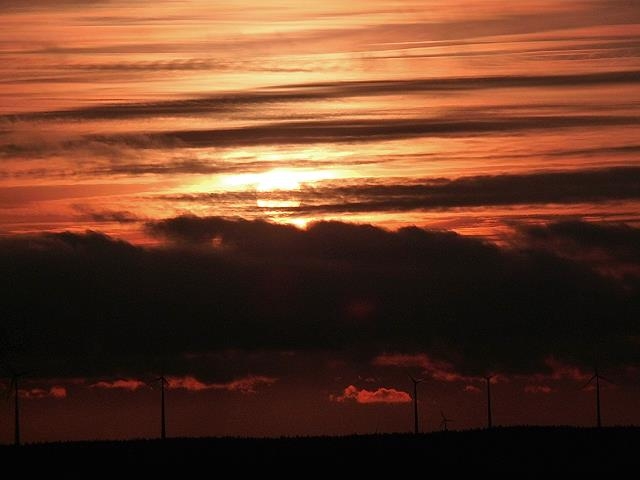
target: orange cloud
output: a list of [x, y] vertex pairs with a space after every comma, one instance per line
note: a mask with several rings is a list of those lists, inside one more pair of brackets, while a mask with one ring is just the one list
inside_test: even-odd
[[90, 385], [90, 388], [111, 389], [121, 389], [125, 390], [134, 391], [145, 386], [145, 383], [139, 380], [133, 379], [119, 379], [112, 382], [105, 381], [101, 381]]
[[223, 390], [247, 394], [256, 393], [257, 386], [267, 386], [274, 383], [278, 380], [274, 377], [262, 376], [257, 376], [251, 375], [223, 383], [206, 383], [199, 380], [193, 376], [177, 377], [167, 377], [168, 387], [171, 389], [184, 389], [190, 391], [217, 390]]
[[353, 400], [357, 403], [361, 404], [382, 403], [407, 403], [412, 401], [411, 397], [407, 392], [401, 391], [391, 388], [379, 388], [375, 391], [371, 391], [364, 389], [359, 390], [355, 385], [350, 385], [345, 388], [342, 395], [330, 395], [330, 400], [338, 402], [344, 402], [349, 400]]
[[25, 390], [20, 390], [20, 397], [28, 399], [37, 399], [48, 398], [61, 399], [67, 397], [67, 391], [65, 387], [57, 386], [52, 386], [49, 390], [38, 388], [31, 389]]

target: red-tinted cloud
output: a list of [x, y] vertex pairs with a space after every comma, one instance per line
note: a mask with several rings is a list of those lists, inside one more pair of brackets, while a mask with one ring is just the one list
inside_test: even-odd
[[371, 391], [364, 389], [359, 389], [353, 385], [350, 385], [345, 388], [343, 394], [335, 396], [331, 394], [330, 400], [338, 402], [353, 400], [357, 403], [363, 404], [380, 403], [407, 403], [412, 401], [411, 397], [407, 392], [401, 391], [391, 388], [379, 388], [375, 391]]
[[548, 394], [552, 392], [553, 392], [553, 390], [550, 386], [544, 385], [526, 385], [523, 390], [527, 393], [537, 394], [539, 393], [544, 394]]
[[145, 383], [139, 380], [133, 379], [119, 379], [111, 382], [107, 381], [100, 381], [96, 383], [90, 385], [90, 388], [111, 389], [121, 389], [125, 390], [134, 391], [145, 386]]
[[448, 382], [465, 381], [471, 381], [471, 379], [462, 375], [455, 370], [452, 364], [444, 361], [434, 360], [424, 353], [418, 354], [405, 354], [394, 353], [390, 354], [382, 354], [373, 359], [373, 365], [378, 366], [393, 366], [407, 368], [415, 367], [421, 368], [423, 372], [427, 374], [436, 380]]
[[50, 398], [61, 399], [67, 397], [67, 391], [65, 387], [59, 386], [53, 386], [48, 389], [37, 388], [20, 390], [20, 397], [28, 399], [35, 399]]
[[369, 300], [363, 299], [356, 299], [348, 303], [346, 307], [346, 312], [349, 318], [356, 320], [365, 320], [373, 315], [376, 309], [375, 303]]
[[210, 387], [206, 384], [198, 380], [192, 376], [187, 376], [183, 377], [167, 377], [168, 389], [183, 389], [191, 391], [199, 391], [206, 390]]
[[278, 381], [274, 377], [250, 375], [224, 383], [207, 383], [199, 380], [193, 376], [175, 377], [167, 377], [168, 387], [171, 389], [184, 389], [190, 391], [219, 390], [223, 390], [235, 392], [239, 392], [244, 394], [255, 393], [257, 387], [270, 385]]
[[482, 390], [478, 387], [474, 385], [467, 385], [464, 387], [464, 391], [470, 393], [474, 393], [474, 394], [482, 392], [480, 391]]
[[243, 393], [255, 393], [255, 388], [262, 385], [270, 385], [276, 382], [276, 378], [264, 376], [247, 376], [249, 377], [240, 378], [224, 384], [218, 384], [217, 387], [223, 389], [230, 391], [237, 391]]
[[[550, 251], [557, 255], [571, 259], [577, 262], [589, 265], [604, 275], [608, 275], [619, 279], [626, 283], [633, 278], [637, 280], [640, 276], [640, 258], [638, 246], [640, 242], [640, 233], [638, 229], [626, 224], [606, 223], [602, 224], [573, 220], [532, 226], [521, 226], [515, 241], [522, 242], [526, 246]], [[630, 178], [629, 171], [623, 170], [619, 172], [621, 178]]]
[[591, 375], [591, 373], [587, 373], [576, 366], [564, 363], [553, 357], [547, 357], [544, 362], [549, 369], [551, 373], [534, 375], [538, 381], [547, 379], [554, 380], [562, 380], [567, 379], [581, 382], [587, 380]]

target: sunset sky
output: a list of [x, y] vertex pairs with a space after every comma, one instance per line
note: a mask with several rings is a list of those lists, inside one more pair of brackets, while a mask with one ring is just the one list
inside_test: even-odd
[[[438, 430], [442, 409], [458, 429], [485, 425], [484, 375], [494, 374], [496, 424], [593, 424], [593, 390], [582, 390], [596, 363], [613, 383], [603, 390], [604, 423], [640, 423], [640, 115], [640, 7], [635, 0], [299, 0], [91, 0], [0, 0], [0, 375], [6, 379], [12, 370], [30, 372], [23, 382], [25, 441], [154, 436], [158, 430], [158, 374], [168, 376], [168, 435], [252, 435], [331, 434], [406, 431], [412, 428], [408, 372], [427, 379], [421, 386], [422, 428]], [[0, 443], [12, 440], [12, 402], [0, 403]]]

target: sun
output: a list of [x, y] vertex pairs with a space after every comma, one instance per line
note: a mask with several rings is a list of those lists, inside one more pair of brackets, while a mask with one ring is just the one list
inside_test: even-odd
[[275, 169], [257, 175], [256, 182], [256, 190], [259, 192], [269, 192], [281, 190], [285, 191], [300, 190], [300, 185], [301, 177], [299, 172], [283, 169]]
[[223, 178], [222, 181], [223, 188], [252, 188], [259, 192], [290, 191], [296, 191], [300, 190], [303, 184], [311, 183], [319, 181], [333, 179], [339, 176], [338, 172], [330, 170], [318, 170], [277, 168], [257, 173], [248, 173], [231, 175]]

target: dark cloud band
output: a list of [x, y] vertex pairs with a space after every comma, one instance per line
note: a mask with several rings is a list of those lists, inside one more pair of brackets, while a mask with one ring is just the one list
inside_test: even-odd
[[461, 77], [425, 79], [369, 81], [352, 81], [283, 85], [268, 89], [209, 96], [200, 96], [196, 98], [142, 103], [129, 103], [90, 107], [81, 109], [54, 111], [5, 116], [0, 118], [6, 120], [71, 119], [120, 119], [144, 117], [176, 115], [194, 115], [225, 111], [239, 107], [281, 102], [292, 102], [336, 99], [351, 97], [433, 92], [509, 88], [568, 87], [572, 88], [608, 84], [640, 84], [640, 71], [631, 70], [570, 75]]
[[628, 278], [624, 284], [595, 270], [587, 263], [574, 261], [531, 243], [518, 250], [501, 248], [451, 233], [407, 228], [392, 233], [372, 226], [327, 222], [316, 224], [304, 231], [292, 227], [238, 219], [181, 217], [147, 224], [151, 234], [172, 239], [172, 247], [142, 248], [97, 234], [46, 234], [28, 237], [6, 237], [1, 240], [0, 257], [3, 318], [2, 334], [5, 347], [22, 366], [37, 366], [41, 376], [139, 375], [158, 368], [157, 359], [164, 358], [172, 374], [207, 373], [186, 358], [230, 350], [259, 351], [340, 352], [369, 359], [385, 351], [406, 352], [434, 351], [465, 375], [484, 371], [531, 372], [544, 367], [544, 359], [551, 355], [589, 365], [597, 352], [603, 364], [626, 365], [637, 359], [639, 295], [638, 277]]

